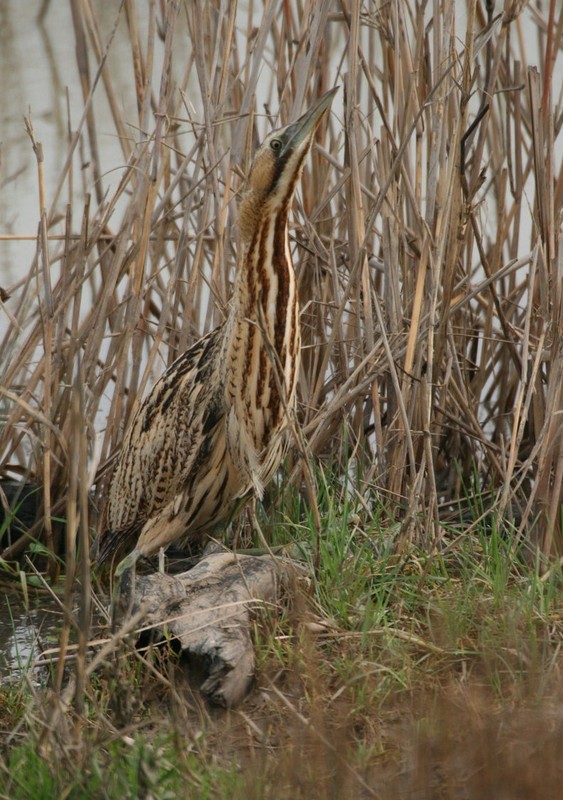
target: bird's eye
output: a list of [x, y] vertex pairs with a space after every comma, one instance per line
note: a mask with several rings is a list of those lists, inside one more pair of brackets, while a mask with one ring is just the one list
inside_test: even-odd
[[282, 146], [282, 144], [281, 140], [277, 139], [273, 139], [270, 143], [270, 145], [271, 149], [277, 152], [277, 151], [281, 150]]

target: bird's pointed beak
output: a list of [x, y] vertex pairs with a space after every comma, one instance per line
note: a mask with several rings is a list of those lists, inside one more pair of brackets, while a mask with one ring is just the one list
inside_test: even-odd
[[327, 92], [315, 103], [313, 107], [303, 114], [296, 122], [291, 124], [286, 130], [285, 134], [286, 142], [286, 148], [290, 148], [293, 150], [310, 137], [316, 129], [325, 111], [329, 108], [336, 93], [339, 87], [337, 86]]

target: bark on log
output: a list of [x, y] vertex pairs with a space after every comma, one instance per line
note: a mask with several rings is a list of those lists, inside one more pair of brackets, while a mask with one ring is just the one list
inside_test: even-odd
[[208, 676], [200, 688], [213, 702], [230, 707], [240, 702], [249, 690], [253, 679], [255, 660], [251, 631], [252, 613], [261, 605], [278, 602], [283, 578], [288, 576], [290, 567], [270, 556], [253, 556], [221, 552], [208, 555], [189, 571], [176, 575], [158, 573], [132, 576], [130, 569], [121, 576], [119, 614], [142, 612], [142, 626], [150, 625], [179, 641], [182, 652], [197, 657], [207, 668]]

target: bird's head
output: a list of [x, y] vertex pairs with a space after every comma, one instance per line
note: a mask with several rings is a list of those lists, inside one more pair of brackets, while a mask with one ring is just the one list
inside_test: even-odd
[[315, 132], [325, 111], [329, 108], [338, 87], [336, 87], [323, 95], [314, 106], [293, 123], [270, 133], [258, 149], [254, 157], [247, 182], [246, 190], [239, 211], [239, 225], [243, 239], [248, 242], [252, 239], [257, 223], [267, 209], [269, 214], [277, 212], [278, 208], [287, 207], [291, 201], [303, 166], [304, 160], [311, 146]]

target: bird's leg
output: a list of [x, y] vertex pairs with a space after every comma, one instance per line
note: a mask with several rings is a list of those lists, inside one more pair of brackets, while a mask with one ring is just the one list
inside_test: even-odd
[[125, 571], [129, 569], [135, 568], [138, 560], [141, 556], [141, 552], [139, 548], [135, 548], [132, 552], [127, 555], [117, 566], [114, 574], [116, 578], [121, 579]]
[[256, 502], [255, 499], [249, 510], [249, 514], [251, 523], [253, 529], [257, 532], [259, 541], [265, 551], [271, 553], [270, 548], [265, 535], [259, 522], [257, 517], [256, 508]]
[[111, 613], [112, 627], [115, 628], [117, 616], [123, 616], [124, 608], [124, 599], [130, 609], [133, 602], [136, 573], [136, 563], [142, 554], [139, 548], [135, 548], [132, 552], [127, 555], [117, 566], [114, 573], [114, 584], [111, 603]]
[[252, 526], [258, 534], [259, 541], [262, 546], [263, 547], [254, 549], [255, 554], [268, 554], [271, 558], [275, 559], [275, 555], [266, 538], [266, 537], [258, 520], [256, 510], [256, 503], [253, 503], [249, 512]]

